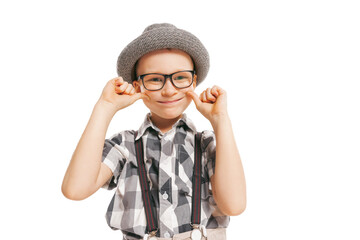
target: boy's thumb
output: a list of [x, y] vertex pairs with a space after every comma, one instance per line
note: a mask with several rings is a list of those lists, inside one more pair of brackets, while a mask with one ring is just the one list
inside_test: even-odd
[[133, 103], [138, 100], [144, 97], [142, 95], [141, 93], [136, 93], [132, 95], [131, 94], [131, 99]]
[[189, 95], [192, 99], [197, 107], [201, 104], [201, 102], [198, 96], [195, 92], [191, 91], [190, 91], [186, 93], [188, 94], [186, 95]]
[[148, 100], [149, 102], [150, 98], [150, 97], [144, 93], [138, 93], [140, 94], [140, 98], [143, 99]]

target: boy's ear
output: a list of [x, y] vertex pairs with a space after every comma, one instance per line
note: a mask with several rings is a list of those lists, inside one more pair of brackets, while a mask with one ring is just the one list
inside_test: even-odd
[[194, 78], [193, 85], [194, 89], [197, 85], [197, 76], [195, 73]]
[[132, 83], [133, 87], [134, 87], [136, 92], [139, 93], [141, 92], [140, 84], [138, 80], [134, 80]]

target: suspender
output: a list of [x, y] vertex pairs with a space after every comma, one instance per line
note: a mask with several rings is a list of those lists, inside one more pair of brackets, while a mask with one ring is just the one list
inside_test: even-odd
[[192, 224], [200, 224], [201, 218], [201, 172], [202, 168], [201, 157], [202, 154], [201, 149], [201, 133], [196, 133], [195, 138], [195, 151], [194, 166], [192, 184], [193, 184], [192, 211], [192, 216], [191, 218]]
[[[150, 232], [157, 231], [158, 228], [157, 223], [157, 218], [156, 213], [158, 212], [153, 212], [151, 208], [155, 206], [154, 201], [150, 193], [150, 190], [149, 183], [146, 176], [147, 175], [144, 162], [143, 145], [142, 139], [140, 138], [135, 142], [135, 146], [138, 166], [138, 172], [140, 179], [141, 188], [142, 190], [142, 194], [144, 205], [146, 217], [148, 230]], [[136, 131], [135, 138], [137, 134], [137, 132]]]
[[[153, 235], [157, 232], [158, 228], [157, 213], [155, 206], [155, 202], [150, 193], [150, 189], [145, 167], [144, 160], [143, 145], [142, 138], [139, 138], [135, 143], [135, 147], [138, 166], [138, 171], [142, 192], [142, 196], [144, 204], [145, 212], [147, 223], [147, 232]], [[200, 224], [201, 218], [201, 173], [202, 167], [201, 158], [202, 154], [201, 147], [201, 133], [195, 133], [195, 151], [193, 177], [192, 182], [193, 186], [192, 207], [191, 223], [190, 224], [193, 228]], [[137, 132], [135, 132], [135, 137], [136, 139]]]

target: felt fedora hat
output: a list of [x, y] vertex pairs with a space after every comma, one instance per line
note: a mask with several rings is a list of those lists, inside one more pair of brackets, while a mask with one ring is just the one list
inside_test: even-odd
[[135, 69], [135, 65], [142, 56], [152, 51], [167, 48], [172, 48], [181, 50], [189, 54], [193, 60], [197, 77], [197, 85], [201, 83], [205, 78], [208, 72], [210, 64], [208, 52], [204, 46], [198, 38], [189, 32], [178, 28], [171, 24], [167, 23], [162, 23], [160, 24], [153, 24], [145, 28], [142, 34], [131, 42], [123, 49], [118, 58], [117, 65], [117, 73], [126, 81], [130, 83], [134, 80], [136, 80]]

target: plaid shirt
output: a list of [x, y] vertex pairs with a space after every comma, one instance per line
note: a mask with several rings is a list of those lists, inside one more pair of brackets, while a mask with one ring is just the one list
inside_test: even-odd
[[[150, 181], [151, 194], [155, 202], [158, 213], [158, 237], [169, 238], [176, 234], [191, 230], [192, 181], [194, 158], [194, 137], [196, 130], [194, 125], [185, 114], [173, 125], [172, 129], [164, 134], [151, 122], [149, 112], [138, 132], [137, 139], [142, 137], [144, 148], [144, 158], [147, 177]], [[138, 169], [134, 141], [134, 131], [123, 131], [105, 140], [102, 161], [113, 171], [113, 177], [102, 187], [109, 190], [116, 188], [115, 193], [109, 205], [106, 215], [106, 219], [110, 227], [115, 230], [120, 229], [127, 239], [138, 239], [144, 236], [147, 224], [146, 219], [138, 173]], [[202, 155], [201, 224], [210, 229], [229, 226], [230, 217], [223, 214], [218, 208], [213, 198], [210, 179], [215, 169], [215, 134], [211, 131], [204, 131], [201, 140]]]

